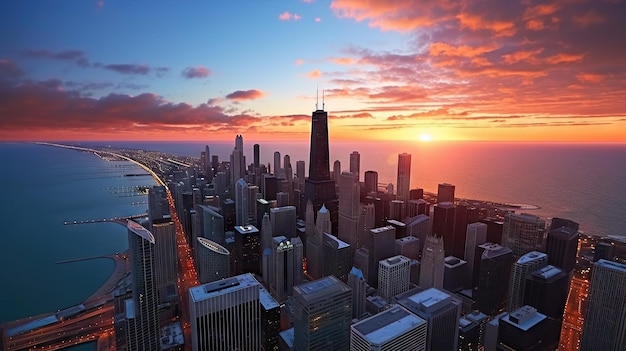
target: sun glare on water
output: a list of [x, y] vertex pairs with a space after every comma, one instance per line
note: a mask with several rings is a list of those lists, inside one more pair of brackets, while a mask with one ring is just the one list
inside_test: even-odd
[[432, 136], [429, 134], [421, 134], [419, 138], [420, 141], [424, 142], [428, 142], [432, 140]]

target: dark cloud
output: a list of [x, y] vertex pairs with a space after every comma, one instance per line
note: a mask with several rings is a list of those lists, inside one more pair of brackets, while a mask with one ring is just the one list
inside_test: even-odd
[[0, 80], [9, 79], [13, 79], [18, 78], [24, 74], [21, 68], [11, 61], [6, 59], [0, 59]]
[[108, 70], [114, 71], [121, 74], [132, 75], [146, 75], [151, 72], [150, 66], [146, 64], [102, 64], [101, 67]]
[[204, 78], [208, 77], [211, 73], [211, 70], [205, 67], [201, 66], [196, 66], [198, 67], [188, 67], [183, 70], [182, 75], [184, 77], [188, 79], [199, 78]]
[[60, 51], [56, 52], [48, 50], [28, 50], [24, 52], [24, 56], [31, 58], [50, 59], [66, 61], [72, 62], [82, 67], [86, 67], [89, 66], [89, 61], [86, 56], [85, 53], [79, 50], [70, 50]]

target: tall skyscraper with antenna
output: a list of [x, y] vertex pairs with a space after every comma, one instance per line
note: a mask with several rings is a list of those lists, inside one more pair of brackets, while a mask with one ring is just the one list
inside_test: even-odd
[[305, 189], [301, 204], [301, 217], [305, 218], [306, 204], [310, 199], [316, 213], [324, 204], [330, 213], [333, 231], [335, 233], [337, 232], [338, 210], [338, 202], [335, 191], [335, 182], [330, 176], [329, 144], [328, 131], [328, 116], [327, 112], [323, 110], [324, 106], [324, 99], [322, 109], [317, 109], [312, 114], [310, 145], [309, 175], [305, 182]]

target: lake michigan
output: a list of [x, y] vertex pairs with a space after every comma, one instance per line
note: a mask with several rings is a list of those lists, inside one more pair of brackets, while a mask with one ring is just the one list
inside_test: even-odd
[[[62, 264], [54, 262], [68, 259], [106, 255], [127, 250], [127, 231], [121, 226], [110, 223], [64, 226], [64, 221], [82, 220], [132, 215], [146, 212], [146, 196], [134, 196], [130, 193], [116, 194], [114, 189], [156, 184], [151, 177], [123, 177], [128, 173], [146, 173], [138, 167], [126, 161], [105, 161], [90, 153], [33, 144], [0, 143], [0, 182], [3, 186], [1, 207], [5, 222], [0, 235], [0, 264], [3, 280], [0, 296], [0, 322], [7, 321], [53, 311], [81, 303], [101, 285], [113, 271], [113, 260], [101, 259]], [[579, 222], [582, 231], [594, 235], [626, 235], [626, 144], [478, 143], [335, 142], [331, 141], [330, 158], [341, 162], [344, 172], [349, 168], [349, 154], [359, 150], [361, 181], [366, 170], [378, 171], [380, 183], [396, 183], [397, 155], [403, 152], [412, 154], [411, 186], [435, 193], [438, 183], [447, 182], [456, 185], [456, 197], [510, 203], [521, 203], [539, 206], [538, 210], [526, 211], [544, 217], [563, 217]], [[109, 142], [105, 143], [79, 143], [83, 145], [105, 145], [130, 147], [198, 157], [204, 148], [204, 143]], [[297, 160], [304, 160], [308, 166], [308, 143], [266, 142], [260, 142], [262, 164], [272, 163], [274, 151], [290, 155], [293, 168]], [[226, 161], [234, 146], [234, 142], [208, 142], [211, 152]], [[247, 163], [252, 163], [252, 141], [243, 140]], [[93, 345], [83, 345], [71, 350], [94, 350]]]

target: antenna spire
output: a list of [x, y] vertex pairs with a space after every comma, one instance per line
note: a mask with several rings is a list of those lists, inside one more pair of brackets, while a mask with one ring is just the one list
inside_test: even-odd
[[322, 107], [323, 105], [322, 110], [326, 109], [325, 108], [325, 102], [324, 98], [325, 90], [323, 90], [322, 99]]
[[319, 90], [317, 84], [316, 87], [316, 106], [315, 104], [316, 110], [318, 110], [319, 94]]

